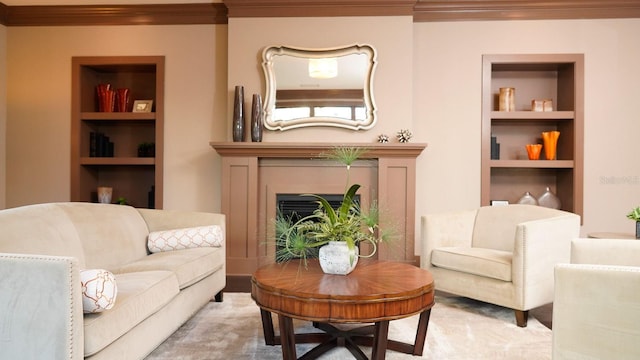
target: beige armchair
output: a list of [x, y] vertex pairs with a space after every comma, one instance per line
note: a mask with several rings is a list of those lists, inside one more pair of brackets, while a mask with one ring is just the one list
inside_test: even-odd
[[640, 359], [640, 282], [640, 240], [600, 239], [575, 239], [572, 243], [571, 264], [559, 264], [555, 270], [555, 290], [552, 325], [553, 331], [553, 360], [571, 359], [605, 359], [609, 360], [632, 359]]
[[421, 267], [430, 271], [433, 276], [436, 290], [470, 298], [514, 309], [518, 327], [526, 327], [529, 310], [553, 302], [554, 265], [570, 261], [570, 241], [579, 236], [580, 217], [573, 213], [531, 205], [509, 205], [505, 206], [486, 206], [474, 210], [421, 216]]

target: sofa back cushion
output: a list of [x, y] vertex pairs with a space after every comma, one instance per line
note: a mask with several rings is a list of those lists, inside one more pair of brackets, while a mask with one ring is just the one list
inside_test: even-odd
[[39, 254], [44, 255], [69, 256], [77, 258], [80, 268], [86, 267], [84, 254], [82, 245], [74, 224], [63, 210], [55, 204], [38, 204], [24, 206], [0, 211], [0, 252], [9, 253]]
[[562, 211], [541, 206], [514, 204], [505, 206], [486, 206], [479, 208], [476, 219], [473, 236], [472, 246], [512, 252], [513, 250], [517, 226], [524, 222], [546, 218], [550, 218], [565, 214]]
[[146, 247], [148, 232], [147, 225], [138, 211], [134, 207], [120, 205], [88, 203], [62, 203], [57, 205], [64, 210], [69, 218], [73, 222], [84, 250], [86, 262], [86, 268], [97, 268], [111, 270], [118, 268], [123, 265], [140, 259], [148, 254]]

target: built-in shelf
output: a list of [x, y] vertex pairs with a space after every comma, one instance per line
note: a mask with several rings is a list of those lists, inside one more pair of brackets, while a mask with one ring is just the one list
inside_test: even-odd
[[[161, 56], [91, 56], [89, 57], [72, 57], [72, 107], [71, 130], [71, 201], [97, 202], [97, 186], [113, 187], [112, 203], [119, 198], [124, 198], [131, 206], [161, 208], [163, 204], [164, 68], [165, 58]], [[128, 88], [130, 96], [130, 102], [124, 111], [100, 111], [96, 91], [97, 85], [110, 84], [111, 89]], [[132, 112], [134, 100], [153, 100], [151, 112]]]
[[81, 165], [155, 165], [155, 157], [83, 157], [79, 160]]
[[146, 120], [151, 121], [156, 121], [156, 116], [155, 112], [146, 112], [148, 113], [140, 112], [83, 112], [80, 114], [80, 118], [85, 121], [97, 120], [100, 121], [142, 121]]
[[[561, 199], [562, 209], [582, 215], [583, 207], [583, 154], [584, 58], [582, 54], [518, 54], [514, 55], [483, 55], [481, 178], [481, 205], [490, 205], [492, 200], [504, 200], [515, 204], [526, 191], [538, 198], [548, 187]], [[541, 135], [545, 131], [560, 131], [557, 147], [557, 155], [554, 160], [546, 160], [544, 147], [539, 160], [529, 160], [525, 148], [526, 144], [542, 144]], [[498, 94], [503, 86], [515, 89], [515, 111], [498, 111]], [[552, 100], [555, 111], [541, 112], [531, 111], [531, 100]], [[501, 146], [498, 156], [491, 154], [491, 140], [493, 136]]]
[[556, 169], [565, 168], [572, 169], [574, 166], [574, 161], [570, 160], [491, 160], [489, 165], [493, 168], [536, 168], [540, 169], [549, 168], [558, 168]]
[[490, 115], [492, 119], [516, 119], [518, 120], [523, 119], [542, 120], [540, 121], [549, 120], [573, 120], [575, 117], [575, 111], [551, 111], [547, 112], [525, 111], [492, 111]]

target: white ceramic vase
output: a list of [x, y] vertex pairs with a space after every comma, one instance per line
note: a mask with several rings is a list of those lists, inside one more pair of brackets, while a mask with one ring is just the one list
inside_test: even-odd
[[[358, 261], [359, 250], [357, 246], [352, 250], [349, 250], [346, 242], [340, 241], [331, 241], [326, 245], [322, 246], [319, 250], [319, 262], [324, 273], [340, 275], [347, 275], [355, 269]], [[351, 262], [352, 254], [353, 256], [353, 264]]]

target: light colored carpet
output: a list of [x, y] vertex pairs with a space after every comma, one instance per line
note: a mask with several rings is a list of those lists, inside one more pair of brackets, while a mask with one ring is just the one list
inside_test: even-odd
[[[464, 298], [436, 296], [436, 304], [432, 310], [427, 335], [427, 340], [422, 357], [417, 357], [392, 351], [387, 352], [386, 359], [422, 359], [455, 360], [486, 359], [533, 360], [551, 359], [551, 330], [530, 316], [527, 328], [519, 328], [515, 324], [513, 311]], [[147, 360], [174, 359], [193, 360], [252, 359], [259, 360], [282, 359], [280, 346], [266, 346], [264, 342], [259, 309], [251, 299], [249, 293], [225, 293], [223, 303], [209, 303], [198, 313], [148, 356]], [[390, 322], [389, 338], [412, 343], [417, 325], [417, 316]], [[348, 359], [353, 358], [346, 348], [336, 348], [325, 354], [321, 359]], [[306, 322], [294, 321], [297, 331], [317, 331]], [[315, 345], [300, 343], [297, 347], [298, 357]], [[364, 352], [370, 357], [371, 348], [363, 348]], [[277, 317], [273, 315], [277, 334]]]

